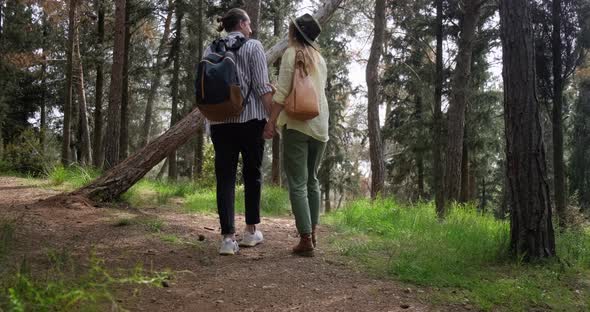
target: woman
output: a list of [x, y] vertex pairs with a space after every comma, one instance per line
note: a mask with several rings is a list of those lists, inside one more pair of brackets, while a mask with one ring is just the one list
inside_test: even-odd
[[[283, 162], [289, 186], [289, 192], [292, 208], [300, 238], [299, 244], [293, 248], [293, 253], [303, 256], [313, 256], [316, 239], [315, 230], [318, 223], [320, 204], [320, 193], [317, 173], [319, 164], [328, 139], [328, 106], [325, 91], [327, 72], [326, 64], [315, 41], [321, 31], [319, 23], [308, 13], [292, 21], [289, 30], [289, 46], [282, 57], [276, 92], [273, 98], [273, 107], [269, 121], [266, 126], [264, 134], [266, 139], [272, 137], [276, 130], [280, 133], [283, 140]], [[313, 119], [302, 121], [290, 118], [283, 109], [285, 100], [291, 91], [296, 53], [303, 51], [308, 72], [313, 82], [319, 101], [319, 115]]]

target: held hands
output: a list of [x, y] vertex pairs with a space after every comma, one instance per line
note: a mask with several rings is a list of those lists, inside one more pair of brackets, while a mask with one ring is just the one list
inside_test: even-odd
[[276, 120], [269, 120], [266, 125], [264, 129], [263, 136], [264, 139], [272, 139], [275, 134], [276, 126]]
[[276, 88], [273, 84], [269, 83], [266, 84], [270, 87], [271, 87], [272, 90], [271, 93], [273, 96], [276, 92]]

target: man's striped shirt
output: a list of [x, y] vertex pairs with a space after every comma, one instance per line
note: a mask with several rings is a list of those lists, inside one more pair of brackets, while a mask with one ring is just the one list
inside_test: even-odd
[[[255, 119], [263, 120], [267, 118], [267, 113], [262, 102], [262, 95], [272, 92], [272, 88], [268, 85], [269, 81], [267, 64], [265, 52], [260, 41], [252, 39], [250, 39], [237, 51], [236, 56], [238, 77], [241, 88], [242, 97], [246, 98], [251, 86], [252, 90], [248, 99], [245, 101], [246, 105], [240, 116], [232, 117], [220, 122], [214, 121], [208, 121], [211, 125], [227, 123], [243, 123]], [[229, 41], [228, 44], [232, 45], [237, 37], [244, 37], [243, 33], [235, 31], [228, 34]], [[205, 51], [204, 55], [208, 55], [212, 50], [209, 46]], [[251, 79], [253, 80], [251, 85]]]

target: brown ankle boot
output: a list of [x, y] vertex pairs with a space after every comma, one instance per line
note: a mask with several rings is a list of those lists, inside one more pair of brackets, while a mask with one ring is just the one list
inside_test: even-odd
[[311, 235], [312, 243], [315, 249], [317, 247], [316, 238], [316, 225], [313, 225], [312, 228], [312, 233]]
[[297, 255], [307, 257], [313, 257], [314, 255], [314, 248], [310, 234], [301, 234], [299, 243], [293, 248], [292, 252]]

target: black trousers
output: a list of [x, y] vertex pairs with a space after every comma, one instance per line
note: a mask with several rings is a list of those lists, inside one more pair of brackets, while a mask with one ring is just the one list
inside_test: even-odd
[[262, 177], [261, 169], [265, 142], [262, 136], [266, 120], [252, 120], [245, 123], [236, 123], [212, 125], [210, 129], [215, 153], [215, 162], [217, 206], [223, 235], [235, 233], [235, 226], [234, 222], [235, 210], [234, 206], [237, 166], [240, 152], [243, 160], [243, 179], [245, 195], [245, 207], [246, 223], [251, 225], [260, 223], [260, 204]]

